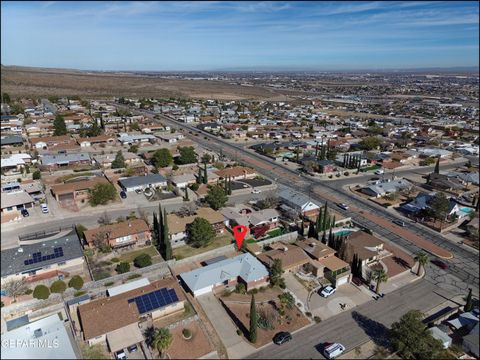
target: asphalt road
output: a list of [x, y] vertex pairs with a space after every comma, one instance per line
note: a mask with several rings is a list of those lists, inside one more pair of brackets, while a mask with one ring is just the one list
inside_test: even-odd
[[[207, 148], [227, 154], [240, 161], [244, 161], [254, 168], [261, 174], [273, 179], [278, 183], [309, 195], [312, 200], [323, 203], [328, 199], [314, 192], [314, 188], [334, 196], [340, 200], [366, 210], [389, 221], [405, 219], [390, 213], [366, 200], [356, 198], [346, 190], [342, 189], [342, 185], [336, 181], [323, 181], [301, 174], [252, 151], [244, 149], [242, 145], [233, 144], [206, 132], [201, 131], [190, 125], [179, 122], [172, 118], [160, 115], [161, 120], [176, 128], [180, 128], [188, 131], [186, 135]], [[408, 223], [409, 230], [431, 242], [448, 250], [454, 254], [454, 258], [450, 260], [444, 260], [449, 264], [449, 268], [446, 272], [435, 269], [427, 274], [427, 279], [442, 288], [453, 291], [465, 292], [470, 286], [477, 295], [479, 288], [479, 274], [478, 254], [450, 241], [434, 231], [413, 223]], [[363, 226], [369, 228], [390, 241], [404, 248], [412, 254], [418, 253], [421, 249], [412, 243], [397, 235], [393, 229], [388, 229], [366, 219], [357, 213], [336, 209]], [[151, 116], [157, 114], [145, 110], [140, 112]], [[426, 173], [431, 169], [425, 168]], [[406, 171], [416, 171], [420, 169]]]
[[287, 358], [294, 359], [324, 359], [321, 353], [323, 342], [337, 342], [344, 345], [347, 352], [371, 339], [378, 345], [385, 344], [387, 329], [404, 314], [410, 310], [414, 309], [425, 312], [437, 306], [453, 296], [454, 294], [439, 290], [436, 286], [422, 279], [389, 294], [377, 301], [373, 300], [293, 334], [293, 340], [283, 345], [279, 346], [272, 343], [254, 354], [248, 356], [252, 359], [261, 359], [265, 358], [274, 359]]

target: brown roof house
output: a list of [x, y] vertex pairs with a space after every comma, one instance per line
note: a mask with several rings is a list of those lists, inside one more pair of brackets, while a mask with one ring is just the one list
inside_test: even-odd
[[171, 242], [172, 248], [174, 248], [185, 245], [185, 241], [188, 236], [188, 227], [197, 217], [205, 219], [212, 225], [217, 234], [221, 234], [225, 231], [224, 217], [221, 213], [209, 208], [200, 208], [196, 210], [195, 215], [181, 217], [175, 214], [168, 214], [167, 217], [169, 236]]
[[185, 296], [175, 279], [164, 279], [142, 286], [144, 279], [139, 279], [143, 281], [133, 282], [138, 284], [136, 288], [132, 289], [131, 282], [118, 287], [117, 295], [97, 299], [78, 306], [78, 315], [84, 340], [90, 345], [101, 343], [106, 343], [112, 353], [132, 345], [142, 342], [144, 338], [138, 324], [141, 317], [147, 316], [155, 319], [184, 310]]
[[102, 177], [96, 177], [86, 180], [70, 182], [62, 184], [51, 185], [51, 192], [52, 194], [58, 202], [67, 201], [73, 201], [84, 200], [88, 199], [91, 190], [95, 185], [100, 184], [109, 184], [108, 180]]
[[145, 245], [146, 243], [151, 241], [151, 232], [147, 223], [141, 219], [135, 219], [99, 227], [94, 229], [84, 231], [84, 238], [89, 247], [94, 247], [106, 241], [113, 248], [136, 245]]
[[256, 171], [253, 169], [248, 167], [238, 166], [234, 166], [236, 167], [225, 168], [221, 170], [215, 171], [215, 172], [219, 177], [224, 178], [231, 178], [232, 180], [249, 179], [254, 178], [256, 175]]
[[312, 260], [310, 262], [313, 274], [319, 277], [324, 277], [331, 281], [333, 285], [337, 287], [343, 284], [348, 283], [351, 279], [351, 273], [349, 264], [336, 256], [335, 254], [335, 250], [322, 243], [322, 242], [312, 238], [308, 238], [308, 239], [297, 241], [297, 245], [302, 248], [305, 253], [309, 255]]
[[268, 267], [271, 267], [275, 259], [281, 260], [282, 270], [287, 271], [295, 272], [301, 268], [304, 265], [310, 262], [310, 259], [301, 248], [291, 244], [286, 244], [281, 242], [269, 245], [270, 248], [271, 249], [256, 256], [264, 264]]

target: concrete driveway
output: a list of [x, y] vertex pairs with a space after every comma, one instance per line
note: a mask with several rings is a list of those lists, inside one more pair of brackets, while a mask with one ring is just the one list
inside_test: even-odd
[[[347, 311], [372, 299], [372, 297], [370, 296], [351, 284], [344, 284], [337, 288], [335, 293], [327, 298], [321, 297], [317, 292], [313, 293], [310, 299], [310, 310], [312, 314], [318, 316], [323, 320], [338, 314], [344, 311]], [[340, 304], [344, 304], [346, 305], [343, 311]]]
[[242, 336], [238, 335], [236, 332], [237, 328], [227, 313], [218, 299], [211, 293], [197, 297], [198, 301], [201, 305], [221, 339], [227, 349], [228, 357], [232, 359], [235, 359], [247, 357], [257, 350], [257, 349], [245, 341]]
[[302, 309], [305, 309], [305, 307], [307, 303], [308, 296], [308, 292], [306, 288], [294, 277], [293, 273], [289, 272], [285, 272], [283, 275], [287, 289], [291, 291], [295, 297], [296, 298], [296, 302], [300, 302], [302, 305]]

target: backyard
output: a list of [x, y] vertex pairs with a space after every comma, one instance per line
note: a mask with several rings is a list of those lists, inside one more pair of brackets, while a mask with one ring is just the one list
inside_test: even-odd
[[178, 260], [193, 256], [199, 254], [221, 247], [228, 245], [232, 243], [233, 239], [232, 235], [229, 233], [225, 233], [214, 238], [207, 246], [198, 248], [193, 247], [189, 245], [182, 246], [173, 250], [174, 257]]

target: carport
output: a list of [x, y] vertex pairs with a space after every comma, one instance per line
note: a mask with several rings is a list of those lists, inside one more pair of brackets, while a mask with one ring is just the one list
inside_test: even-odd
[[143, 336], [138, 326], [138, 323], [134, 323], [108, 333], [106, 336], [108, 345], [111, 352], [115, 352], [126, 348], [130, 346], [135, 344], [140, 343], [144, 340]]

